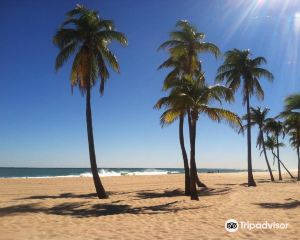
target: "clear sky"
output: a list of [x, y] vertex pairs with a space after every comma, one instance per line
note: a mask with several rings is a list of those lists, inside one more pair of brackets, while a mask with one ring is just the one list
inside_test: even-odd
[[[233, 48], [250, 49], [254, 56], [262, 55], [268, 60], [267, 68], [276, 76], [273, 84], [261, 80], [265, 93], [265, 101], [257, 102], [253, 97], [251, 105], [271, 108], [270, 117], [282, 110], [283, 100], [286, 95], [300, 91], [300, 65], [299, 61], [300, 49], [300, 0], [187, 0], [183, 1], [161, 0], [144, 1], [138, 0], [91, 0], [79, 2], [89, 7], [99, 10], [102, 17], [114, 20], [118, 29], [127, 35], [129, 43], [127, 48], [112, 46], [119, 59], [122, 74], [112, 74], [106, 87], [104, 96], [100, 97], [98, 89], [94, 88], [92, 103], [96, 152], [99, 167], [182, 167], [182, 161], [178, 138], [178, 123], [162, 129], [159, 124], [160, 112], [152, 108], [158, 98], [165, 94], [160, 90], [166, 71], [157, 71], [157, 67], [168, 56], [163, 51], [157, 52], [157, 47], [167, 39], [177, 20], [184, 19], [188, 20], [206, 34], [206, 40], [217, 44], [223, 52]], [[1, 90], [0, 99], [0, 166], [53, 167], [88, 167], [89, 163], [85, 116], [85, 100], [76, 90], [72, 96], [70, 89], [69, 77], [70, 65], [68, 64], [57, 74], [54, 70], [54, 61], [58, 50], [52, 45], [52, 37], [56, 29], [63, 20], [65, 12], [73, 8], [78, 1], [45, 0], [41, 1], [23, 1], [7, 0], [1, 2], [0, 17], [0, 71]], [[200, 117], [198, 125], [197, 140], [197, 167], [246, 168], [246, 137], [239, 135], [225, 125], [213, 123], [204, 117]], [[208, 83], [213, 84], [217, 67], [223, 62], [208, 55], [200, 55]], [[296, 153], [287, 146], [281, 153], [283, 161], [291, 168], [297, 168]], [[257, 132], [255, 128], [253, 132], [253, 168], [266, 168], [265, 160], [260, 158], [255, 146]], [[235, 104], [225, 106], [241, 115], [246, 111], [241, 102], [240, 92], [237, 92]]]

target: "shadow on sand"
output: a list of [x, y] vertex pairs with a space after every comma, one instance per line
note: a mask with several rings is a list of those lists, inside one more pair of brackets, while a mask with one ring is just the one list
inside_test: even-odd
[[257, 205], [263, 208], [272, 209], [290, 209], [300, 207], [300, 202], [299, 200], [287, 199], [285, 199], [289, 202], [283, 203], [256, 203], [253, 205]]
[[113, 204], [95, 204], [91, 205], [86, 202], [67, 203], [59, 204], [53, 207], [43, 207], [36, 203], [32, 204], [28, 204], [16, 205], [3, 208], [0, 208], [0, 217], [4, 217], [10, 215], [17, 215], [27, 213], [40, 213], [56, 215], [69, 216], [80, 218], [95, 217], [112, 215], [123, 214], [158, 214], [179, 212], [180, 211], [197, 209], [210, 207], [208, 206], [188, 207], [180, 207], [175, 205], [179, 201], [174, 201], [158, 205], [142, 207], [134, 207], [125, 204], [121, 205]]
[[[42, 206], [42, 202], [16, 205], [0, 208], [0, 217], [11, 215], [15, 215], [27, 213], [40, 213], [58, 215], [67, 215], [80, 218], [85, 217], [94, 217], [111, 215], [122, 214], [153, 214], [172, 213], [186, 210], [190, 210], [211, 207], [207, 206], [187, 207], [175, 205], [180, 201], [175, 201], [152, 206], [136, 207], [126, 204], [119, 204], [123, 200], [117, 200], [110, 203], [105, 203], [93, 204], [89, 201], [71, 202], [60, 204], [50, 207]], [[131, 192], [120, 192], [116, 193], [110, 192], [111, 195], [133, 194], [135, 198], [131, 200], [136, 200], [167, 197], [165, 198], [184, 196], [184, 192], [180, 189], [162, 191], [162, 190], [154, 189], [156, 190], [147, 190]], [[85, 194], [63, 193], [58, 195], [39, 195], [15, 199], [18, 200], [34, 200], [57, 199], [72, 199], [70, 198], [79, 199], [96, 199], [97, 197], [95, 193]], [[228, 194], [231, 190], [230, 186], [222, 188], [209, 188], [197, 190], [200, 198], [205, 196], [222, 195]]]
[[[146, 190], [127, 192], [110, 192], [107, 194], [112, 195], [121, 195], [134, 194], [132, 195], [137, 198], [132, 199], [137, 200], [151, 198], [157, 198], [168, 197], [168, 198], [172, 197], [185, 196], [184, 193], [181, 189], [169, 190], [162, 191], [158, 189], [154, 190]], [[33, 200], [56, 199], [60, 199], [64, 198], [66, 199], [70, 198], [89, 199], [97, 199], [97, 197], [96, 193], [83, 194], [65, 193], [61, 193], [63, 194], [55, 195], [36, 195], [22, 198], [18, 198], [14, 200]], [[203, 188], [199, 190], [198, 191], [199, 196], [205, 196], [222, 195], [226, 194], [230, 192], [231, 188], [227, 187], [223, 187], [225, 188]], [[120, 202], [121, 200], [114, 202]]]
[[[173, 197], [184, 196], [184, 191], [183, 191], [180, 189], [174, 189], [176, 190], [169, 191], [167, 190], [162, 192], [146, 191], [140, 191], [136, 193], [137, 198], [133, 199], [136, 200], [152, 198]], [[222, 195], [226, 194], [230, 192], [231, 188], [227, 187], [223, 188], [219, 188], [217, 189], [211, 188], [203, 188], [199, 190], [198, 189], [198, 193], [199, 197], [208, 196], [218, 195]]]

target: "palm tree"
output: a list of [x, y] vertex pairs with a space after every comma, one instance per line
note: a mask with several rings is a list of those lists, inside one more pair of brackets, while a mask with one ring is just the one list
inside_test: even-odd
[[267, 133], [272, 133], [276, 140], [277, 155], [276, 155], [278, 159], [278, 164], [279, 180], [282, 180], [281, 170], [280, 166], [280, 162], [279, 147], [280, 147], [279, 142], [279, 136], [282, 135], [284, 136], [285, 134], [285, 130], [283, 122], [275, 120], [276, 119], [269, 119], [265, 126], [265, 129]]
[[[233, 101], [233, 96], [232, 92], [229, 88], [219, 85], [207, 87], [204, 82], [204, 75], [202, 74], [194, 78], [188, 77], [183, 81], [173, 82], [173, 88], [169, 96], [161, 99], [157, 102], [156, 107], [160, 109], [163, 105], [168, 109], [162, 114], [161, 119], [162, 124], [170, 124], [180, 117], [181, 114], [188, 111], [191, 117], [190, 122], [190, 160], [191, 200], [199, 200], [196, 189], [197, 173], [195, 157], [196, 126], [200, 114], [205, 114], [211, 119], [218, 122], [224, 120], [233, 126], [240, 125], [240, 120], [237, 115], [227, 110], [222, 108], [210, 107], [209, 104], [214, 100], [221, 103], [223, 98], [227, 101]], [[182, 88], [176, 88], [177, 84]]]
[[[264, 138], [264, 134], [263, 129], [264, 131], [265, 124], [268, 120], [266, 117], [269, 111], [269, 109], [267, 108], [262, 109], [259, 107], [256, 108], [250, 107], [250, 117], [251, 125], [257, 125], [259, 129], [259, 132], [257, 140], [257, 146], [261, 149], [264, 154], [266, 162], [270, 176], [272, 182], [274, 179], [270, 165], [268, 159], [266, 151], [265, 143]], [[247, 116], [245, 116], [246, 118], [247, 120]]]
[[188, 21], [184, 20], [179, 20], [176, 25], [177, 29], [170, 33], [170, 39], [159, 46], [159, 50], [167, 48], [169, 51], [173, 59], [178, 59], [183, 57], [185, 58], [184, 71], [187, 74], [192, 74], [199, 69], [199, 65], [202, 65], [198, 58], [198, 54], [206, 52], [213, 53], [217, 58], [220, 54], [220, 51], [218, 47], [212, 43], [208, 42], [204, 42], [205, 37], [204, 33], [198, 31], [196, 27], [191, 25]]
[[243, 82], [242, 90], [243, 94], [243, 104], [246, 104], [247, 112], [247, 131], [248, 163], [248, 186], [256, 186], [253, 176], [252, 169], [251, 140], [250, 108], [250, 97], [255, 94], [257, 98], [262, 100], [264, 97], [264, 92], [260, 84], [259, 79], [264, 76], [268, 80], [273, 81], [273, 75], [267, 70], [260, 66], [267, 63], [265, 58], [261, 57], [257, 57], [253, 59], [250, 56], [250, 50], [243, 50], [233, 49], [225, 53], [225, 60], [222, 66], [219, 67], [217, 76], [216, 77], [216, 81], [219, 82], [226, 80], [226, 86], [230, 88], [235, 92], [240, 86], [242, 80]]
[[296, 149], [297, 153], [298, 161], [298, 174], [297, 181], [300, 181], [300, 152], [299, 154], [300, 148], [300, 114], [298, 113], [297, 115], [293, 114], [287, 117], [285, 121], [285, 125], [286, 131], [290, 137], [289, 141], [290, 141], [291, 146]]
[[[172, 82], [182, 78], [185, 75], [201, 74], [201, 61], [199, 61], [198, 56], [201, 53], [206, 52], [214, 54], [216, 58], [220, 55], [220, 51], [218, 47], [211, 43], [203, 41], [205, 37], [204, 33], [198, 32], [197, 28], [193, 26], [187, 21], [182, 20], [177, 22], [176, 26], [177, 30], [170, 32], [170, 39], [162, 44], [158, 49], [168, 49], [170, 56], [164, 63], [159, 66], [159, 69], [166, 68], [172, 68], [171, 72], [167, 75], [164, 81], [163, 90], [168, 91], [172, 86]], [[183, 135], [184, 118], [187, 112], [182, 112], [179, 121], [179, 136], [185, 169], [185, 194], [189, 196], [190, 187], [189, 172], [189, 168], [187, 156], [184, 144], [184, 133]], [[206, 187], [206, 185], [202, 183], [197, 174], [197, 183], [198, 187]]]
[[102, 184], [98, 174], [93, 134], [92, 118], [90, 98], [91, 98], [91, 88], [96, 85], [98, 78], [100, 78], [100, 91], [103, 95], [105, 82], [109, 77], [108, 64], [114, 71], [119, 72], [119, 65], [116, 57], [109, 48], [112, 41], [116, 41], [125, 46], [127, 43], [126, 37], [121, 33], [115, 30], [113, 21], [100, 18], [97, 11], [88, 9], [81, 5], [77, 5], [74, 9], [68, 12], [66, 19], [53, 37], [53, 41], [60, 51], [56, 58], [55, 66], [56, 70], [60, 69], [67, 60], [74, 56], [70, 79], [72, 88], [78, 86], [82, 94], [86, 94], [86, 118], [89, 150], [91, 169], [98, 198], [106, 198], [108, 197]]
[[[271, 136], [267, 135], [267, 139], [265, 141], [265, 146], [267, 150], [270, 150], [273, 156], [274, 161], [273, 164], [274, 164], [276, 159], [284, 168], [293, 180], [294, 177], [279, 158], [278, 155], [275, 154], [274, 150], [275, 148], [284, 147], [285, 145], [283, 143], [279, 142], [277, 144], [277, 140], [275, 136]], [[262, 152], [261, 153], [262, 155]]]

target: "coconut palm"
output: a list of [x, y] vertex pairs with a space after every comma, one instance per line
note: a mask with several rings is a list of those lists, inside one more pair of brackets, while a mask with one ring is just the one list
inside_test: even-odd
[[300, 152], [299, 154], [300, 146], [300, 114], [298, 113], [297, 115], [293, 114], [287, 117], [285, 121], [285, 125], [286, 131], [288, 134], [290, 138], [289, 140], [292, 147], [297, 150], [298, 164], [298, 174], [297, 181], [300, 181]]
[[[259, 131], [257, 139], [257, 147], [260, 147], [258, 148], [263, 150], [262, 151], [264, 154], [266, 162], [270, 176], [272, 182], [274, 179], [270, 165], [268, 159], [266, 151], [265, 143], [264, 138], [264, 132], [263, 132], [265, 125], [266, 122], [268, 121], [267, 116], [269, 109], [267, 108], [262, 109], [259, 107], [256, 108], [250, 107], [250, 117], [251, 125], [257, 125], [259, 129]], [[247, 120], [247, 116], [245, 116], [246, 118]]]
[[[224, 98], [227, 101], [233, 101], [233, 96], [232, 91], [228, 88], [220, 85], [210, 86], [205, 85], [204, 76], [205, 75], [201, 74], [192, 78], [188, 76], [182, 81], [173, 81], [173, 88], [169, 96], [161, 99], [157, 102], [156, 107], [160, 108], [164, 106], [168, 109], [161, 115], [161, 124], [170, 124], [180, 117], [181, 114], [188, 111], [191, 117], [190, 122], [190, 163], [191, 195], [191, 200], [199, 200], [196, 189], [197, 169], [196, 170], [195, 152], [196, 130], [196, 125], [200, 114], [206, 115], [211, 119], [218, 122], [224, 120], [233, 126], [240, 125], [240, 120], [237, 115], [225, 109], [221, 108], [211, 107], [210, 105], [213, 100], [217, 101], [221, 103]], [[181, 88], [177, 88], [176, 85], [181, 86]]]
[[265, 127], [265, 131], [268, 133], [272, 133], [276, 140], [276, 144], [277, 153], [276, 155], [278, 159], [278, 166], [279, 180], [282, 180], [281, 170], [280, 166], [280, 162], [279, 147], [280, 147], [279, 142], [279, 138], [282, 134], [284, 137], [285, 133], [284, 123], [278, 120], [273, 119], [269, 119], [266, 124]]
[[70, 78], [72, 89], [78, 86], [82, 94], [86, 94], [86, 118], [90, 159], [91, 169], [98, 198], [106, 198], [108, 197], [102, 184], [98, 174], [93, 135], [92, 117], [90, 100], [91, 96], [91, 88], [96, 85], [97, 80], [100, 78], [100, 91], [103, 95], [105, 83], [109, 76], [108, 65], [114, 71], [119, 72], [119, 65], [116, 56], [110, 51], [110, 43], [115, 40], [123, 45], [127, 44], [126, 37], [120, 32], [116, 31], [113, 21], [104, 19], [99, 16], [97, 11], [88, 9], [81, 5], [76, 5], [75, 8], [67, 13], [66, 19], [54, 35], [53, 40], [54, 44], [59, 48], [59, 53], [56, 58], [55, 66], [56, 70], [60, 69], [67, 60], [74, 56], [72, 65]]
[[252, 169], [251, 140], [250, 108], [250, 97], [254, 95], [261, 100], [264, 98], [264, 92], [260, 84], [259, 80], [263, 77], [272, 82], [273, 78], [272, 73], [265, 69], [261, 67], [262, 64], [266, 64], [266, 59], [262, 57], [257, 57], [252, 60], [249, 50], [242, 50], [234, 49], [225, 53], [225, 60], [223, 64], [219, 67], [217, 76], [216, 77], [216, 81], [219, 82], [226, 80], [226, 86], [230, 88], [235, 92], [240, 86], [242, 81], [243, 104], [246, 104], [247, 112], [247, 144], [248, 152], [247, 150], [248, 160], [248, 186], [256, 186], [253, 176]]
[[[163, 90], [169, 90], [171, 85], [174, 79], [179, 77], [180, 78], [184, 75], [188, 75], [201, 74], [201, 62], [198, 58], [199, 54], [204, 52], [213, 53], [217, 58], [220, 54], [220, 51], [218, 47], [212, 43], [204, 42], [205, 34], [198, 31], [195, 26], [192, 26], [188, 21], [183, 20], [176, 22], [176, 30], [170, 33], [170, 39], [162, 44], [158, 49], [168, 49], [170, 56], [164, 63], [160, 65], [159, 69], [164, 68], [168, 68], [172, 67], [172, 71], [165, 78]], [[179, 133], [181, 148], [183, 156], [184, 162], [186, 162], [185, 158], [186, 152], [184, 147], [183, 128], [183, 123], [185, 115], [189, 115], [189, 113], [184, 112], [179, 119]], [[186, 188], [189, 189], [187, 181], [188, 177], [187, 170], [188, 165], [185, 163]], [[206, 187], [206, 185], [201, 182], [197, 174], [197, 183], [198, 187]], [[189, 192], [186, 189], [186, 194]], [[190, 126], [190, 120], [189, 123]]]
[[[159, 66], [159, 69], [166, 68], [173, 68], [170, 72], [166, 77], [164, 81], [163, 88], [166, 91], [172, 88], [172, 84], [174, 80], [176, 81], [186, 75], [200, 74], [201, 70], [201, 63], [198, 58], [199, 53], [206, 52], [213, 53], [216, 57], [220, 55], [220, 51], [217, 46], [213, 44], [208, 42], [204, 42], [205, 35], [197, 30], [196, 27], [192, 26], [189, 22], [181, 20], [177, 22], [176, 26], [176, 30], [170, 33], [170, 39], [162, 44], [158, 49], [166, 49], [169, 51], [170, 57], [164, 62]], [[188, 159], [187, 156], [184, 143], [184, 119], [186, 115], [186, 112], [182, 112], [179, 118], [179, 136], [185, 171], [185, 195], [190, 195], [190, 183]], [[197, 174], [197, 185], [200, 187], [206, 187], [206, 185], [202, 183]]]

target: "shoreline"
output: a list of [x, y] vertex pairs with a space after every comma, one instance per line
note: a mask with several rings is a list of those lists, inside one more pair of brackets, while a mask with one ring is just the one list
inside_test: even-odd
[[[77, 168], [75, 172], [73, 168], [0, 168], [0, 179], [24, 179], [47, 178], [61, 178], [84, 177], [92, 177], [92, 175], [89, 168]], [[165, 175], [180, 174], [184, 174], [184, 169], [180, 168], [99, 168], [98, 172], [100, 177], [109, 177], [132, 176], [154, 176]], [[241, 169], [203, 168], [198, 169], [198, 174], [228, 173], [244, 173], [248, 170]], [[268, 170], [257, 169], [252, 172], [261, 172], [265, 173]], [[13, 169], [13, 171], [6, 171], [6, 169]], [[60, 170], [58, 172], [54, 171], [58, 169]]]

